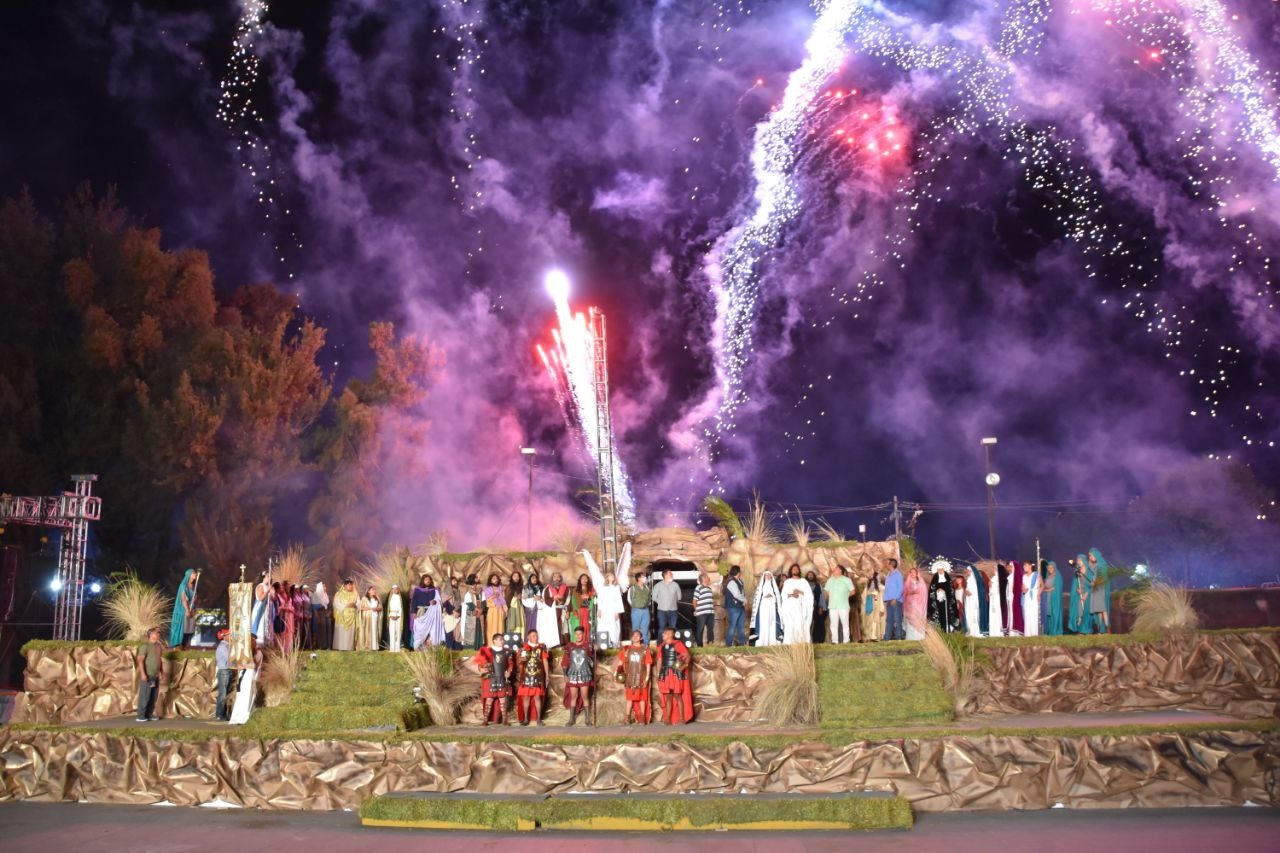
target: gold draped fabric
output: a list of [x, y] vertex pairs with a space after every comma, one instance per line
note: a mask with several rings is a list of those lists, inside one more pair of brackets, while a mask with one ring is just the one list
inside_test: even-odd
[[1259, 804], [1280, 807], [1280, 735], [1275, 733], [1221, 732], [1113, 737], [953, 737], [833, 746], [808, 740], [774, 748], [755, 748], [739, 742], [716, 748], [697, 748], [684, 742], [554, 746], [510, 743], [468, 743], [262, 740], [232, 736], [203, 743], [86, 731], [56, 732], [6, 728], [0, 731], [0, 749], [6, 761], [0, 798], [195, 805], [215, 799], [265, 809], [355, 809], [368, 795], [410, 791], [539, 794], [562, 792], [763, 792], [834, 793], [869, 790], [892, 791], [906, 798], [919, 812], [964, 809], [1045, 809], [1059, 803], [1072, 808]]
[[234, 669], [250, 668], [253, 664], [253, 655], [250, 641], [251, 635], [251, 615], [254, 602], [254, 585], [250, 583], [233, 583], [228, 586], [229, 605], [228, 609], [229, 621], [228, 626], [231, 632], [229, 639], [230, 667]]

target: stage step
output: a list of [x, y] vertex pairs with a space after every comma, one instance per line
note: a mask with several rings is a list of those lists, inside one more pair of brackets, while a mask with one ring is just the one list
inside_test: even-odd
[[251, 727], [316, 730], [325, 729], [341, 730], [402, 727], [400, 713], [413, 704], [412, 690], [414, 683], [401, 653], [320, 651], [308, 654], [305, 668], [287, 702], [279, 707], [258, 709], [249, 723]]
[[861, 830], [910, 829], [914, 823], [911, 808], [905, 799], [888, 792], [843, 792], [828, 794], [639, 794], [635, 793], [537, 796], [417, 793], [391, 794], [372, 797], [362, 804], [360, 814], [363, 825], [448, 830], [512, 832], [521, 830], [662, 831], [766, 831]]

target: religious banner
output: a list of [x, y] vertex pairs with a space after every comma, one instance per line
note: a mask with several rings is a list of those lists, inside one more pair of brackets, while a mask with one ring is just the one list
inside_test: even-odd
[[230, 651], [229, 666], [234, 669], [245, 669], [253, 666], [253, 656], [251, 644], [251, 614], [254, 584], [245, 582], [231, 583], [228, 588], [228, 624], [231, 633], [229, 639]]

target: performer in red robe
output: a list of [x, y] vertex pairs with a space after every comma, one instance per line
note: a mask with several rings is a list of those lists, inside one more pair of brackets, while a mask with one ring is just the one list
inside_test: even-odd
[[670, 724], [674, 722], [687, 723], [691, 721], [693, 713], [690, 666], [691, 656], [689, 649], [684, 643], [675, 639], [673, 628], [665, 628], [662, 634], [662, 641], [658, 650], [658, 659], [660, 667], [658, 678], [658, 688], [662, 703], [664, 723]]
[[527, 639], [519, 654], [517, 700], [518, 717], [522, 725], [527, 725], [531, 719], [539, 726], [543, 725], [542, 719], [544, 699], [547, 690], [548, 664], [549, 657], [547, 647], [539, 642], [538, 633], [535, 629], [526, 634]]
[[591, 692], [594, 688], [596, 662], [592, 645], [584, 640], [585, 632], [581, 626], [573, 630], [573, 641], [564, 647], [561, 663], [565, 677], [564, 706], [570, 710], [569, 726], [573, 726], [579, 713], [587, 708]]
[[475, 656], [474, 661], [480, 672], [482, 713], [484, 720], [483, 725], [487, 726], [493, 721], [504, 725], [507, 721], [507, 705], [512, 694], [513, 682], [516, 666], [516, 658], [511, 649], [506, 648], [503, 633], [494, 633], [491, 639], [491, 645], [482, 647]]
[[651, 723], [651, 678], [654, 656], [649, 646], [643, 642], [642, 631], [632, 631], [631, 642], [621, 648], [618, 658], [617, 671], [617, 679], [624, 685], [625, 697], [628, 704], [627, 721], [647, 724]]

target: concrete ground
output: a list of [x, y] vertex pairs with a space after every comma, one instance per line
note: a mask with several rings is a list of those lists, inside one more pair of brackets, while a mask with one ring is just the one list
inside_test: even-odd
[[1013, 812], [965, 812], [919, 816], [914, 830], [871, 833], [796, 833], [787, 835], [755, 833], [530, 833], [516, 834], [450, 833], [362, 827], [354, 812], [268, 812], [171, 807], [18, 802], [0, 804], [0, 844], [7, 853], [74, 851], [78, 853], [138, 853], [226, 851], [252, 853], [299, 849], [311, 853], [351, 853], [362, 850], [503, 851], [556, 849], [556, 853], [696, 850], [741, 853], [813, 853], [830, 850], [1004, 853], [1078, 853], [1090, 850], [1206, 853], [1220, 849], [1240, 853], [1277, 850], [1280, 843], [1280, 810], [1257, 808], [1150, 809]]

